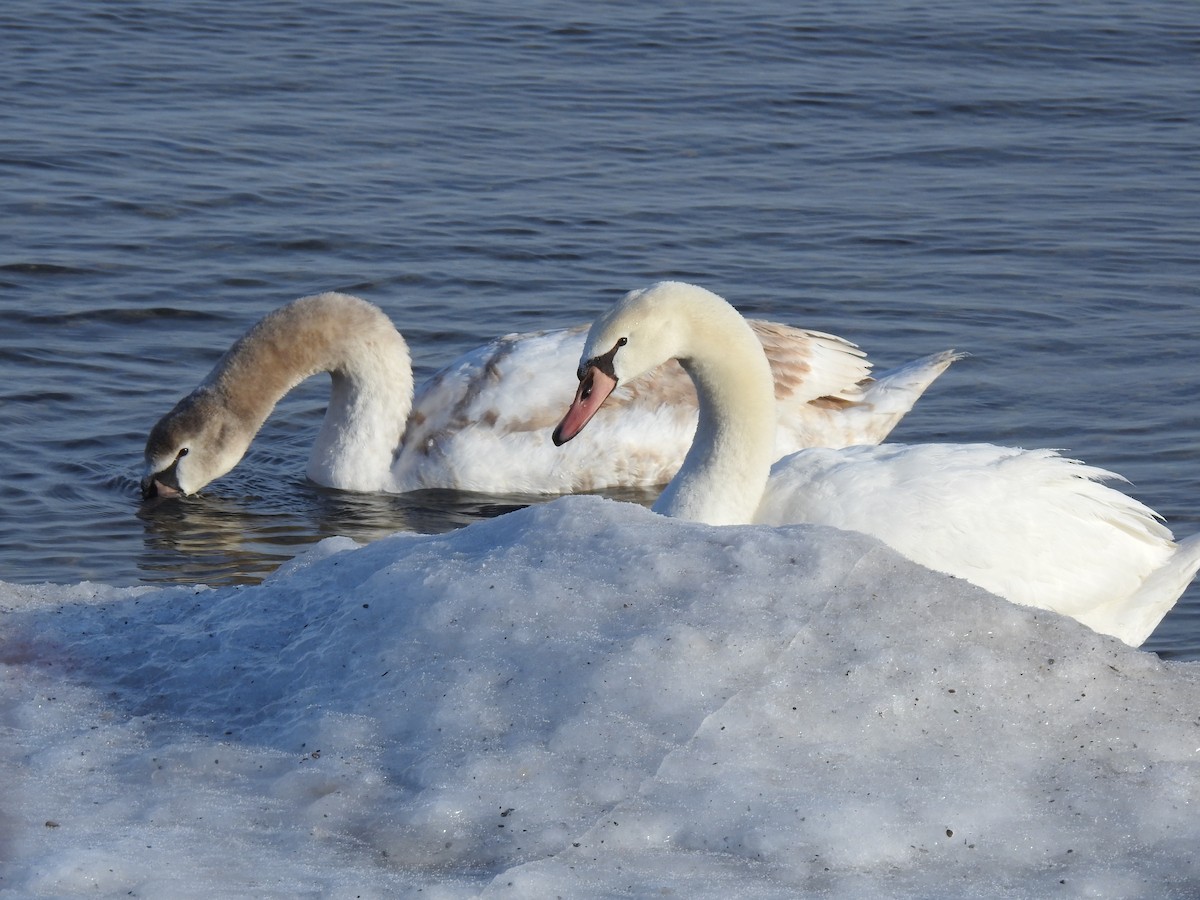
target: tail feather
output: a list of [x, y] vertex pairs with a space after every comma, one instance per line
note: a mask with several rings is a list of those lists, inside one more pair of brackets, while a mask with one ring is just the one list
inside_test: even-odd
[[889, 432], [902, 416], [908, 412], [925, 391], [951, 364], [970, 355], [952, 349], [918, 359], [879, 374], [864, 391], [863, 403], [872, 405], [876, 415], [894, 415], [894, 420], [888, 427]]
[[1149, 575], [1138, 590], [1129, 596], [1105, 605], [1078, 617], [1080, 621], [1100, 632], [1112, 634], [1132, 646], [1140, 646], [1153, 632], [1163, 618], [1172, 608], [1200, 570], [1200, 533], [1178, 542], [1174, 552], [1163, 565]]
[[862, 395], [855, 403], [841, 411], [841, 420], [844, 430], [844, 446], [860, 444], [876, 444], [882, 442], [914, 405], [932, 383], [954, 362], [969, 354], [948, 350], [917, 359], [879, 374], [863, 386]]

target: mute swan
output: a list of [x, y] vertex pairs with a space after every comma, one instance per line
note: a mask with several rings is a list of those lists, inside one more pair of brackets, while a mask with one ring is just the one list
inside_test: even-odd
[[[469, 353], [434, 375], [415, 395], [408, 346], [384, 313], [366, 301], [344, 294], [330, 293], [299, 299], [267, 315], [233, 345], [199, 387], [156, 424], [145, 444], [144, 496], [192, 494], [235, 467], [278, 400], [306, 377], [327, 370], [333, 378], [329, 405], [307, 467], [308, 477], [322, 485], [348, 490], [403, 492], [425, 488], [451, 488], [490, 493], [569, 493], [619, 486], [649, 487], [666, 483], [678, 468], [696, 426], [695, 392], [683, 371], [673, 364], [628, 384], [609, 401], [615, 408], [596, 422], [594, 440], [570, 453], [557, 453], [545, 434], [557, 420], [561, 399], [541, 375], [575, 365], [587, 327], [503, 337]], [[773, 439], [780, 455], [805, 445], [871, 443], [881, 440], [955, 356], [941, 353], [871, 380], [862, 351], [839, 337], [768, 323], [752, 323], [776, 373], [775, 392], [783, 412]], [[616, 452], [597, 453], [599, 443]]]
[[1045, 450], [1028, 451], [987, 445], [890, 445], [802, 450], [773, 463], [774, 402], [768, 364], [741, 315], [719, 296], [695, 286], [668, 282], [630, 293], [592, 325], [582, 353], [577, 397], [553, 435], [556, 445], [574, 438], [618, 385], [674, 357], [696, 382], [701, 413], [695, 439], [679, 471], [652, 508], [663, 514], [712, 524], [757, 523], [819, 523], [873, 535], [914, 561], [972, 582], [1017, 603], [1059, 612], [1134, 646], [1142, 644], [1200, 568], [1200, 534], [1176, 544], [1153, 510], [1100, 482], [1119, 477]]

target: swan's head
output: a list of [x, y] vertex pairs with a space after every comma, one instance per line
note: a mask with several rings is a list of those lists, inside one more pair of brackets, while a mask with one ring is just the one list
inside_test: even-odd
[[236, 417], [209, 392], [201, 388], [181, 401], [153, 427], [149, 435], [144, 453], [145, 465], [141, 486], [143, 499], [194, 494], [212, 481], [230, 471], [242, 458], [253, 436], [238, 426]]
[[714, 309], [732, 310], [722, 298], [700, 287], [678, 282], [661, 282], [647, 288], [630, 292], [593, 323], [586, 340], [577, 374], [580, 384], [573, 403], [553, 434], [554, 443], [560, 446], [578, 434], [619, 384], [626, 383], [672, 359], [679, 359], [686, 364], [694, 324]]

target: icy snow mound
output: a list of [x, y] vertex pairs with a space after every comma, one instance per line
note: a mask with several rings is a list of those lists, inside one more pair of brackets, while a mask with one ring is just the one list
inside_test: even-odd
[[638, 896], [743, 897], [1194, 896], [1200, 892], [1200, 665], [1162, 661], [1051, 613], [1020, 608], [962, 582], [924, 570], [865, 536], [812, 527], [719, 529], [662, 519], [637, 506], [583, 497], [558, 500], [440, 536], [395, 536], [358, 549], [340, 538], [325, 542], [256, 588], [162, 590], [3, 585], [3, 760], [10, 774], [0, 805], [0, 896], [58, 896], [80, 891], [147, 896]]

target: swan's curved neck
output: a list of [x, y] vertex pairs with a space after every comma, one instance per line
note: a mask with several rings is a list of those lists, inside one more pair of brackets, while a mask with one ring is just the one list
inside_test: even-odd
[[680, 469], [653, 507], [658, 513], [710, 524], [735, 524], [752, 522], [760, 502], [773, 460], [777, 415], [772, 374], [760, 343], [739, 313], [723, 301], [718, 301], [691, 316], [684, 350], [676, 356], [695, 383], [699, 404], [699, 420], [694, 441]]
[[321, 429], [312, 449], [307, 472], [314, 481], [350, 490], [375, 491], [385, 487], [394, 453], [402, 436], [412, 404], [413, 382], [408, 346], [387, 317], [374, 306], [345, 294], [325, 294], [299, 300], [265, 317], [228, 351], [205, 383], [250, 430], [251, 436], [256, 433], [281, 397], [307, 378], [322, 371], [331, 375], [332, 389]]

